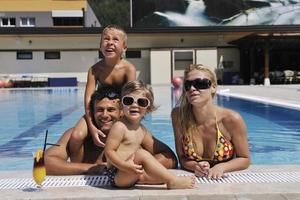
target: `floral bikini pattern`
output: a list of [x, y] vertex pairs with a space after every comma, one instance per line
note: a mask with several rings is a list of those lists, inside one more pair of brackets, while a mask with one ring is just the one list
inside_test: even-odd
[[216, 148], [215, 151], [213, 158], [205, 159], [198, 155], [197, 154], [194, 149], [194, 146], [191, 137], [187, 135], [184, 135], [182, 139], [183, 148], [183, 152], [186, 158], [197, 161], [208, 160], [219, 161], [224, 161], [232, 158], [234, 154], [234, 148], [230, 141], [226, 140], [226, 139], [222, 134], [218, 128], [217, 129], [217, 135], [218, 135]]

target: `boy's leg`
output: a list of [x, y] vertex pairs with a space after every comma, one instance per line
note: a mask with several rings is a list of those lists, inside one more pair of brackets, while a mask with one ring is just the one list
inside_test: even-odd
[[80, 119], [75, 126], [71, 135], [70, 138], [69, 142], [70, 158], [72, 162], [82, 162], [84, 152], [83, 143], [88, 134], [88, 130], [86, 121], [84, 117], [81, 117]]

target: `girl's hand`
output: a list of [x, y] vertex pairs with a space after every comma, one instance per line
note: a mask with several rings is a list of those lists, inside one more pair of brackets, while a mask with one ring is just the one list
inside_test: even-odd
[[94, 126], [90, 127], [90, 130], [89, 128], [94, 144], [100, 147], [104, 147], [105, 145], [105, 143], [100, 140], [100, 137], [105, 138], [106, 136], [102, 131], [98, 129], [93, 125]]
[[205, 161], [200, 161], [202, 162], [198, 162], [195, 167], [195, 175], [201, 177], [207, 177], [209, 174], [210, 169], [210, 165], [209, 162]]
[[127, 168], [128, 172], [138, 174], [143, 174], [144, 172], [143, 166], [141, 165], [139, 165], [135, 164], [133, 160], [134, 160], [134, 154], [133, 154], [130, 159], [126, 161], [128, 165]]

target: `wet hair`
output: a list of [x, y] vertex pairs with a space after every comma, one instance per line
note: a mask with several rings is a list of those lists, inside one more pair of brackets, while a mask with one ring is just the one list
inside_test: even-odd
[[127, 35], [124, 29], [121, 27], [117, 25], [109, 25], [105, 27], [102, 32], [101, 36], [101, 40], [102, 42], [102, 37], [103, 33], [109, 29], [113, 29], [121, 31], [123, 34], [124, 45], [126, 46], [127, 44]]
[[[177, 105], [179, 108], [179, 121], [181, 124], [181, 133], [184, 134], [191, 134], [192, 132], [196, 127], [196, 123], [194, 115], [192, 109], [192, 105], [189, 103], [185, 89], [183, 87], [182, 92], [182, 93], [179, 100]], [[211, 81], [212, 82], [212, 86], [217, 87], [217, 79], [215, 73], [212, 71], [207, 67], [201, 64], [193, 64], [185, 68], [184, 75], [184, 81], [186, 80], [189, 73], [194, 70], [197, 70], [205, 73]], [[215, 93], [214, 94], [213, 92], [212, 97], [214, 97]]]
[[150, 85], [146, 84], [141, 81], [135, 80], [136, 81], [131, 81], [125, 84], [122, 89], [121, 94], [121, 98], [123, 98], [125, 96], [135, 92], [140, 92], [142, 93], [144, 97], [148, 98], [149, 102], [150, 100], [150, 104], [147, 108], [147, 113], [150, 113], [156, 110], [157, 109], [155, 105], [154, 104], [154, 97], [153, 93], [152, 88]]
[[92, 94], [89, 105], [90, 113], [90, 114], [92, 118], [93, 123], [95, 124], [94, 117], [94, 106], [96, 103], [96, 102], [100, 101], [105, 98], [107, 98], [111, 100], [118, 99], [120, 100], [120, 89], [110, 86], [101, 86]]

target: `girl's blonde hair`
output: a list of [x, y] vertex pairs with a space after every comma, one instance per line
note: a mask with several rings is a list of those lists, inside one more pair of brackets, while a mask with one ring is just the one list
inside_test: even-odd
[[[187, 98], [187, 90], [186, 92], [183, 86], [182, 93], [178, 102], [179, 112], [179, 121], [181, 124], [181, 133], [191, 135], [192, 131], [196, 128], [196, 123], [192, 108], [192, 106], [189, 102]], [[201, 71], [207, 74], [212, 83], [212, 86], [217, 87], [217, 79], [215, 73], [211, 71], [208, 67], [206, 67], [201, 64], [192, 64], [185, 69], [184, 74], [184, 83], [187, 78], [188, 75], [191, 71], [196, 70]], [[213, 92], [212, 97], [214, 97], [215, 93], [214, 94]]]
[[122, 89], [121, 94], [121, 98], [134, 92], [140, 92], [150, 101], [150, 105], [147, 108], [147, 113], [150, 113], [156, 110], [157, 109], [155, 105], [154, 104], [154, 97], [153, 93], [152, 88], [150, 85], [146, 84], [141, 81], [135, 80], [136, 81], [131, 81], [125, 84]]

